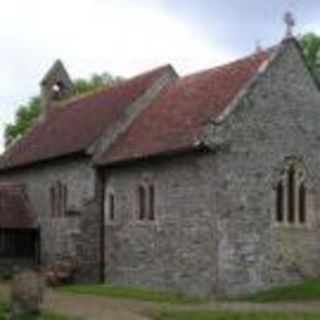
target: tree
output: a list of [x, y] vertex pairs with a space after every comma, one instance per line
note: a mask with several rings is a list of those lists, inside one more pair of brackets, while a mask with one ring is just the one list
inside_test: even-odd
[[305, 55], [308, 64], [315, 76], [320, 80], [320, 37], [313, 33], [308, 33], [301, 38], [301, 43], [304, 55]]
[[[32, 97], [27, 104], [20, 106], [16, 112], [14, 122], [6, 125], [4, 134], [5, 142], [6, 147], [10, 146], [12, 143], [25, 134], [26, 131], [31, 127], [34, 122], [38, 117], [41, 111], [41, 99], [39, 95], [38, 96]], [[88, 79], [76, 79], [74, 82], [75, 89], [76, 91], [76, 95], [79, 95], [87, 93], [103, 87], [110, 87], [119, 84], [122, 80], [122, 78], [113, 76], [107, 73], [103, 73], [101, 74], [94, 74]]]
[[78, 79], [74, 81], [74, 85], [76, 90], [76, 94], [82, 94], [90, 92], [103, 87], [110, 87], [118, 84], [122, 81], [122, 77], [115, 77], [111, 75], [108, 73], [103, 73], [101, 74], [93, 74], [89, 80], [83, 79]]

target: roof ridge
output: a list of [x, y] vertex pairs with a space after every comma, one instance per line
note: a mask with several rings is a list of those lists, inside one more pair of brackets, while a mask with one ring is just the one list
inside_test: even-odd
[[103, 88], [72, 101], [68, 100], [61, 104], [57, 105], [56, 109], [43, 121], [35, 121], [33, 125], [26, 134], [1, 155], [0, 160], [0, 170], [26, 165], [76, 153], [82, 154], [95, 138], [96, 139], [105, 128], [118, 120], [121, 113], [137, 99], [145, 93], [147, 89], [166, 73], [175, 73], [173, 67], [167, 64], [130, 78], [117, 86], [110, 88]]
[[171, 64], [166, 64], [161, 66], [151, 69], [148, 71], [134, 75], [134, 76], [128, 78], [124, 78], [124, 81], [117, 83], [113, 85], [107, 85], [107, 84], [99, 88], [97, 88], [92, 91], [81, 94], [77, 94], [74, 96], [69, 98], [69, 99], [62, 101], [58, 103], [61, 107], [62, 109], [67, 105], [71, 104], [80, 100], [84, 100], [100, 94], [102, 93], [106, 93], [110, 90], [112, 90], [120, 87], [127, 84], [129, 82], [153, 73], [160, 72], [161, 70], [165, 70], [167, 68], [172, 68]]
[[205, 69], [188, 74], [180, 78], [182, 79], [186, 79], [190, 77], [190, 78], [194, 76], [200, 75], [207, 72], [214, 72], [222, 70], [224, 70], [229, 67], [233, 67], [236, 64], [246, 61], [250, 59], [255, 59], [264, 55], [268, 55], [277, 50], [281, 45], [282, 44], [277, 44], [279, 45], [272, 46], [261, 51], [261, 52], [249, 54], [245, 56], [232, 60], [229, 61], [211, 68]]
[[182, 77], [172, 86], [169, 91], [148, 108], [118, 140], [115, 144], [100, 157], [98, 165], [104, 165], [120, 163], [124, 161], [136, 160], [138, 158], [159, 155], [171, 150], [182, 150], [198, 148], [202, 138], [205, 121], [215, 119], [232, 111], [237, 100], [255, 77], [278, 51], [275, 46], [263, 51], [249, 55], [219, 66]]

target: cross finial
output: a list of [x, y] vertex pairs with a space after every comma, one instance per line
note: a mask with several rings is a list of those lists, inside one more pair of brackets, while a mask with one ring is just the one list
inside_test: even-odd
[[287, 11], [284, 16], [284, 21], [286, 25], [286, 38], [290, 38], [293, 37], [293, 29], [296, 24], [296, 22], [292, 13], [293, 12]]

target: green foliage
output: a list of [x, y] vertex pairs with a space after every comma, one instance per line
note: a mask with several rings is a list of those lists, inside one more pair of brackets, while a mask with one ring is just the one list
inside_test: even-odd
[[308, 280], [304, 282], [299, 284], [280, 286], [259, 292], [248, 297], [245, 299], [253, 302], [257, 302], [261, 303], [268, 302], [275, 302], [298, 301], [303, 301], [320, 300], [320, 279], [314, 280]]
[[304, 35], [301, 40], [301, 44], [303, 49], [303, 52], [306, 58], [308, 64], [311, 69], [314, 73], [317, 78], [320, 79], [320, 37], [317, 35], [313, 33], [309, 33], [305, 35]]
[[118, 84], [122, 81], [122, 77], [114, 77], [108, 73], [103, 73], [101, 74], [93, 74], [89, 80], [83, 79], [76, 79], [74, 82], [75, 89], [77, 94], [83, 94], [94, 91], [95, 90], [99, 88], [106, 87], [110, 87]]
[[166, 311], [154, 316], [154, 320], [315, 320], [320, 319], [320, 313], [315, 314], [289, 313], [282, 313], [260, 312], [219, 312], [207, 311], [187, 312], [189, 311], [181, 312], [174, 312]]
[[6, 125], [5, 132], [5, 145], [8, 146], [15, 140], [24, 134], [33, 123], [33, 122], [38, 116], [40, 112], [40, 97], [34, 97], [30, 99], [28, 104], [20, 106], [17, 111], [15, 117], [15, 123]]
[[143, 288], [129, 287], [101, 284], [103, 285], [88, 285], [76, 285], [66, 286], [59, 289], [58, 290], [65, 293], [78, 294], [86, 294], [100, 296], [104, 296], [120, 298], [140, 300], [157, 302], [162, 303], [188, 304], [201, 303], [207, 302], [208, 300], [202, 297], [185, 295], [184, 293], [161, 290], [154, 290]]
[[[15, 115], [15, 119], [13, 123], [6, 125], [4, 136], [5, 140], [5, 146], [8, 147], [9, 146], [20, 137], [24, 135], [27, 130], [31, 127], [39, 115], [41, 110], [41, 100], [40, 96], [36, 96], [31, 98], [28, 103], [19, 107]], [[114, 77], [106, 72], [101, 74], [94, 74], [88, 79], [76, 79], [74, 82], [75, 89], [77, 95], [88, 93], [100, 88], [105, 87], [110, 87], [119, 84], [123, 79], [119, 77]]]
[[4, 320], [7, 319], [7, 315], [8, 309], [6, 305], [2, 302], [0, 302], [0, 320]]

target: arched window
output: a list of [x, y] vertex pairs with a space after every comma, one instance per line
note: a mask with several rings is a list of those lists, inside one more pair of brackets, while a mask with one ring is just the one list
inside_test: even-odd
[[284, 220], [284, 211], [283, 204], [284, 206], [283, 197], [284, 193], [283, 192], [284, 190], [283, 183], [284, 182], [280, 181], [277, 186], [276, 201], [276, 218], [277, 222], [283, 222]]
[[50, 200], [51, 212], [51, 216], [54, 217], [56, 216], [56, 190], [54, 186], [51, 186], [50, 189]]
[[303, 224], [304, 223], [306, 222], [306, 189], [303, 181], [300, 185], [299, 190], [299, 222]]
[[67, 209], [68, 194], [67, 185], [63, 184], [59, 181], [50, 187], [50, 199], [51, 213], [52, 217], [61, 217], [66, 215]]
[[139, 220], [149, 220], [151, 221], [155, 220], [155, 189], [153, 184], [148, 183], [144, 183], [138, 186], [138, 212]]
[[145, 219], [146, 211], [146, 191], [145, 186], [141, 185], [138, 187], [138, 191], [139, 207], [139, 220], [143, 220]]
[[67, 210], [68, 196], [68, 191], [67, 186], [65, 183], [63, 186], [63, 207], [62, 205], [63, 209], [63, 215], [66, 215]]
[[154, 220], [155, 218], [155, 203], [154, 205], [155, 196], [154, 185], [149, 185], [149, 220]]
[[63, 186], [61, 182], [59, 181], [57, 184], [57, 204], [56, 202], [57, 208], [57, 214], [60, 218], [63, 214], [62, 210], [63, 200]]
[[109, 216], [109, 220], [114, 221], [115, 219], [115, 197], [113, 193], [109, 193], [108, 198], [108, 208]]
[[281, 179], [278, 183], [276, 187], [276, 222], [281, 223], [288, 222], [289, 224], [293, 224], [297, 223], [304, 224], [307, 218], [306, 215], [306, 189], [304, 179], [304, 172], [301, 165], [297, 162], [291, 164], [285, 172]]
[[295, 221], [295, 209], [296, 191], [295, 170], [294, 165], [291, 165], [288, 172], [288, 190], [287, 188], [288, 196], [287, 195], [288, 203], [287, 205], [288, 207], [288, 222], [290, 223], [294, 223]]

